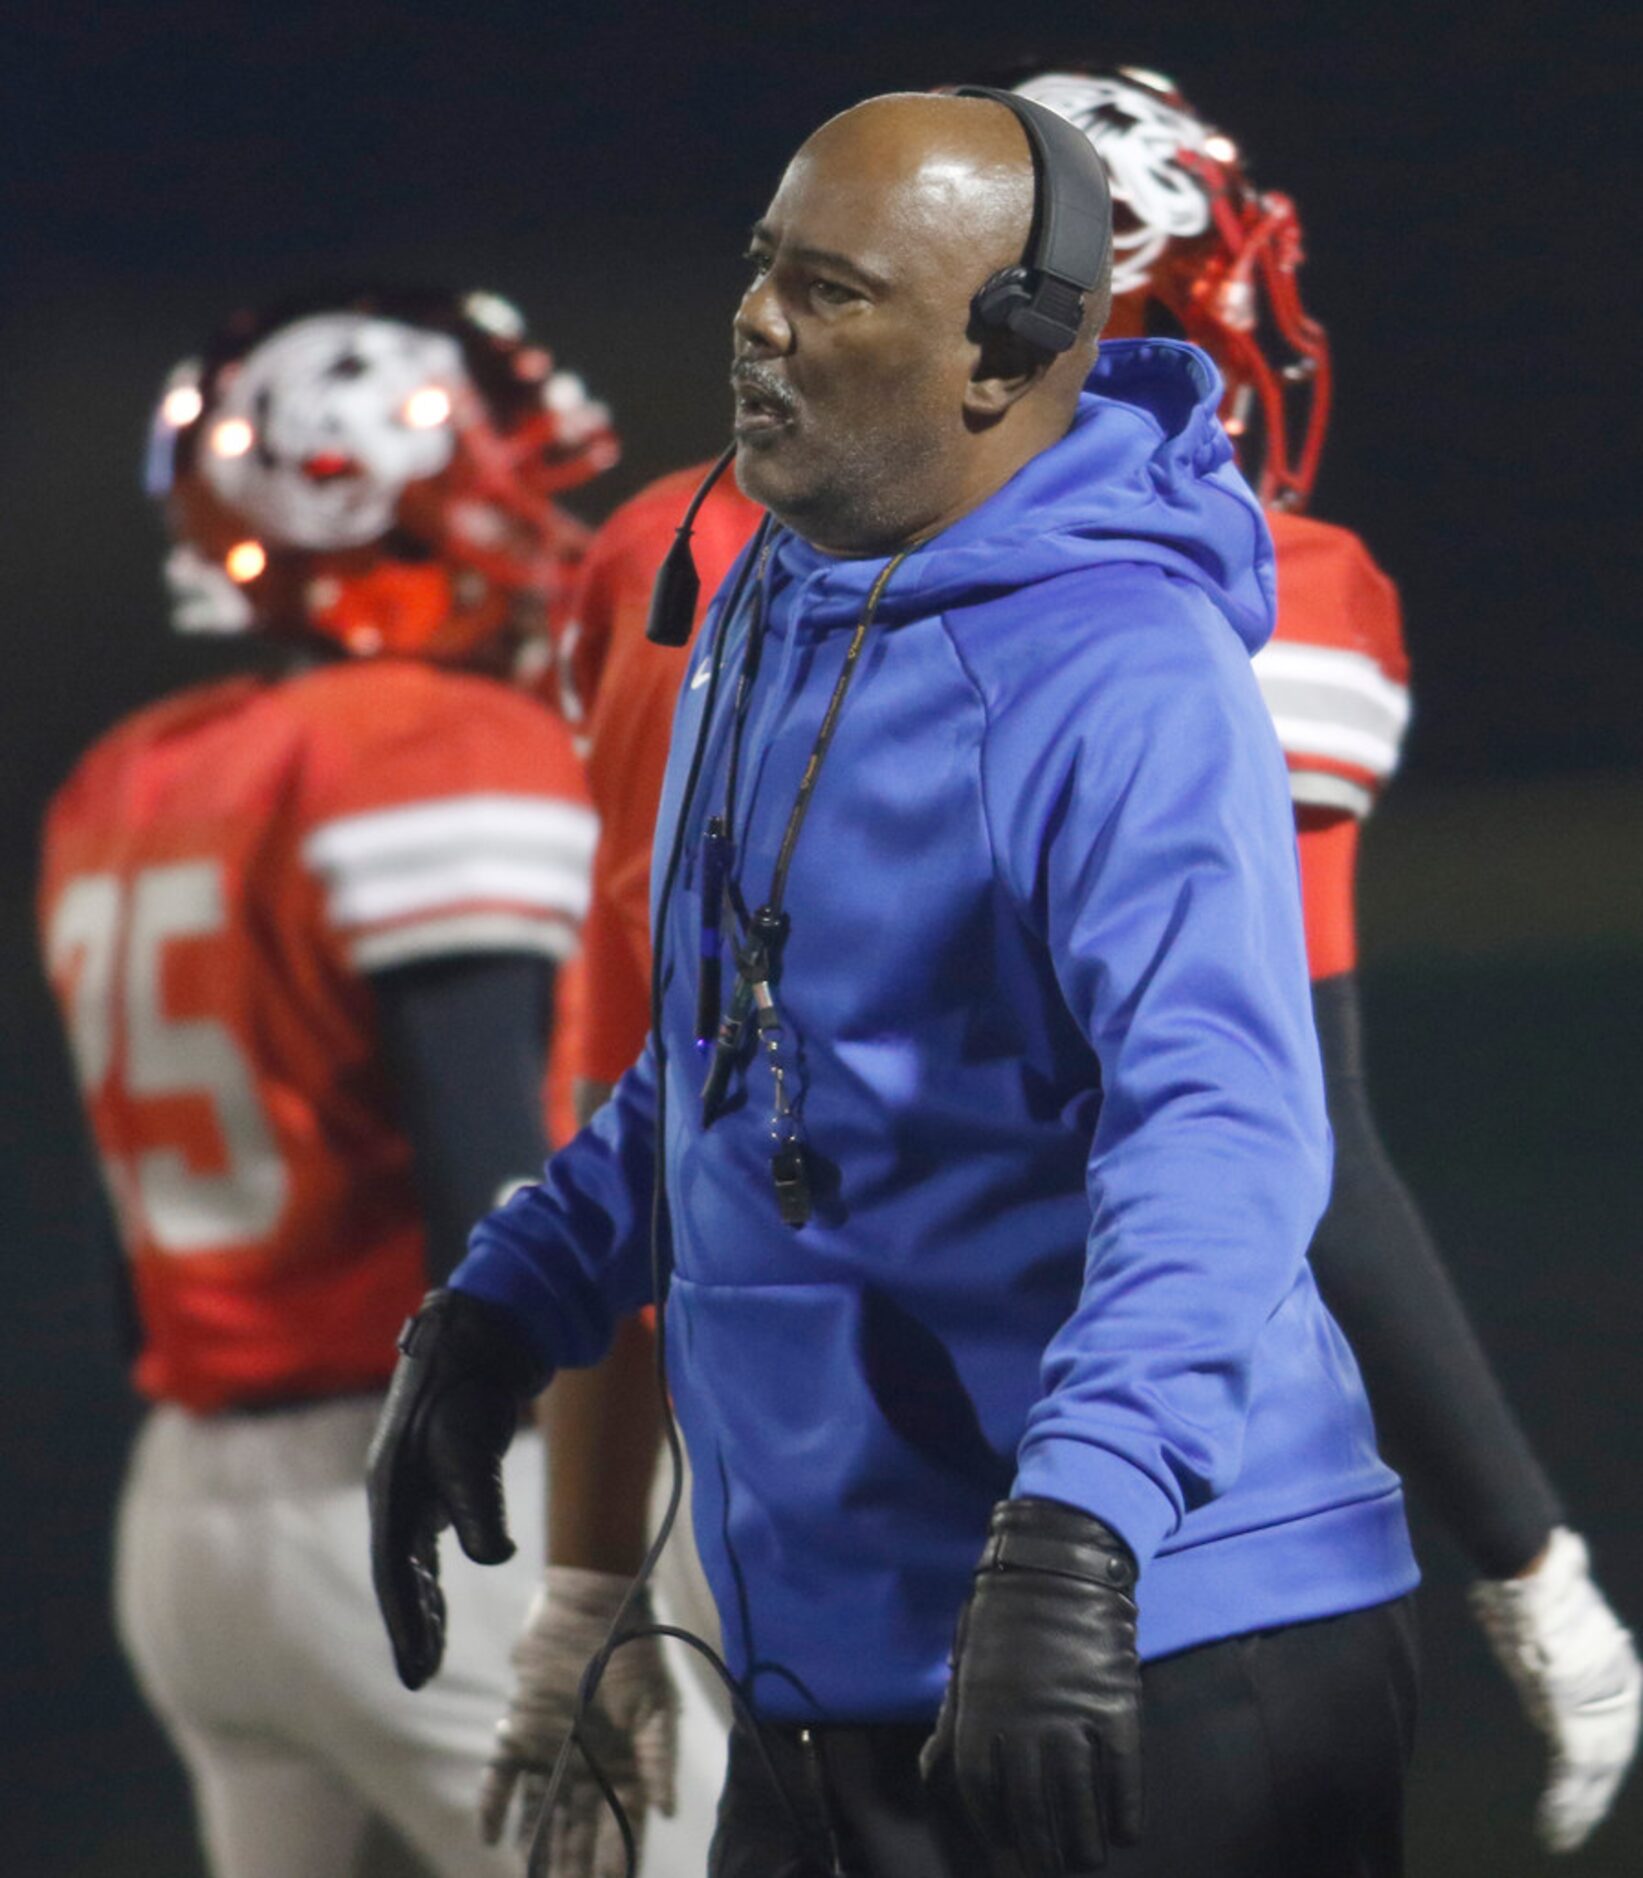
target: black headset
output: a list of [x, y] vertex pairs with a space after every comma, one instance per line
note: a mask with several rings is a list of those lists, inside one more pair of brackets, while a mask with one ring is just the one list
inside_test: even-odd
[[1009, 91], [984, 86], [963, 86], [953, 95], [989, 99], [1008, 108], [1021, 124], [1030, 145], [1035, 173], [1034, 217], [1023, 262], [995, 273], [972, 298], [972, 317], [981, 328], [1008, 331], [1031, 346], [1055, 355], [1071, 348], [1080, 333], [1087, 293], [1099, 285], [1107, 269], [1112, 235], [1112, 208], [1105, 169], [1085, 134], [1050, 108]]
[[[996, 272], [972, 297], [971, 317], [983, 330], [1008, 331], [1024, 342], [1053, 355], [1066, 351], [1077, 341], [1085, 311], [1085, 295], [1101, 283], [1109, 266], [1112, 234], [1112, 206], [1105, 168], [1084, 133], [1047, 107], [1005, 89], [965, 85], [951, 95], [989, 99], [1008, 108], [1022, 126], [1030, 145], [1035, 177], [1034, 213], [1023, 262]], [[646, 635], [654, 644], [684, 646], [692, 634], [699, 583], [689, 543], [697, 511], [734, 456], [734, 444], [721, 455], [691, 501], [659, 571], [651, 599]]]

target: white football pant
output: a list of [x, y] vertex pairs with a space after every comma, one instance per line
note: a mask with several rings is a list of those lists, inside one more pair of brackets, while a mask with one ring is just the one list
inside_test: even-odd
[[[541, 1573], [544, 1487], [542, 1442], [522, 1429], [503, 1464], [509, 1522], [520, 1551], [503, 1567], [474, 1566], [447, 1532], [440, 1545], [448, 1618], [445, 1664], [430, 1685], [414, 1694], [399, 1684], [371, 1585], [363, 1463], [381, 1400], [361, 1398], [256, 1414], [198, 1418], [170, 1405], [152, 1411], [138, 1436], [121, 1503], [116, 1558], [117, 1627], [142, 1689], [191, 1775], [204, 1843], [214, 1878], [350, 1878], [372, 1814], [384, 1819], [440, 1878], [520, 1878], [520, 1853], [510, 1845], [487, 1849], [478, 1838], [475, 1798], [511, 1688], [510, 1651]], [[669, 1644], [682, 1701], [677, 1816], [649, 1823], [643, 1878], [695, 1878], [704, 1871], [724, 1765], [724, 1730], [681, 1646]]]

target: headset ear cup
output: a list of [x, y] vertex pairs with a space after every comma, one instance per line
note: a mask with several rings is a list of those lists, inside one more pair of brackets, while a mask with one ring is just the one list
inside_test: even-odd
[[971, 299], [971, 338], [984, 339], [990, 335], [1006, 335], [1033, 351], [1054, 357], [1075, 344], [1083, 315], [1084, 295], [1074, 286], [1037, 276], [1031, 268], [1019, 264], [995, 273]]
[[1029, 301], [1031, 296], [1026, 277], [1026, 271], [1020, 264], [995, 272], [976, 292], [971, 301], [971, 315], [974, 326], [989, 332], [1012, 331], [1016, 311]]
[[972, 317], [983, 328], [1004, 329], [1027, 345], [1054, 356], [1075, 346], [1082, 328], [1086, 295], [1101, 283], [1111, 248], [1111, 198], [1103, 165], [1082, 131], [1045, 105], [997, 88], [960, 86], [956, 96], [988, 99], [1010, 110], [1023, 128], [1031, 151], [1035, 192], [1034, 218], [1023, 263], [993, 276], [972, 300]]

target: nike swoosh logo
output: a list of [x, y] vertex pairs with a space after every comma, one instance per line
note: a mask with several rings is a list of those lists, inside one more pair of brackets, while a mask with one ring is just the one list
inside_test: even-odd
[[690, 689], [694, 691], [706, 683], [711, 675], [711, 660], [700, 665], [693, 675], [690, 684]]

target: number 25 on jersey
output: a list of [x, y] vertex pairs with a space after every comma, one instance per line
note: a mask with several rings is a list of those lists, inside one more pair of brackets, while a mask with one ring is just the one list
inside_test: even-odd
[[252, 1072], [232, 1029], [217, 1016], [168, 1016], [165, 993], [167, 966], [184, 945], [220, 939], [228, 926], [222, 867], [216, 860], [198, 860], [144, 867], [128, 881], [113, 872], [82, 873], [67, 880], [48, 916], [47, 955], [51, 977], [69, 1012], [71, 1042], [81, 1089], [96, 1122], [99, 1143], [129, 1251], [143, 1243], [172, 1256], [251, 1249], [274, 1231], [286, 1205], [288, 1178]]

